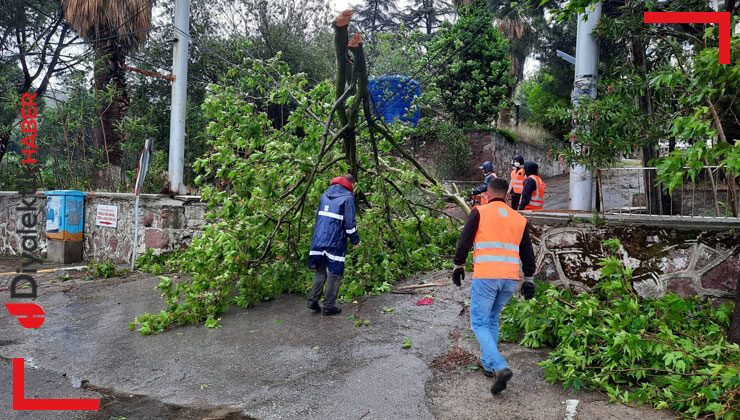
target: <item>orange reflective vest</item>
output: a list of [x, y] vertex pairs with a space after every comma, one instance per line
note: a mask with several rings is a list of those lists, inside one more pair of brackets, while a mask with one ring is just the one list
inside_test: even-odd
[[473, 200], [474, 208], [478, 206], [484, 205], [489, 203], [489, 198], [488, 194], [485, 191], [481, 193], [473, 196]]
[[524, 217], [503, 202], [495, 201], [483, 206], [477, 207], [480, 217], [478, 229], [474, 241], [473, 261], [474, 265], [473, 278], [490, 279], [503, 279], [520, 280], [520, 266], [519, 247], [527, 222]]
[[531, 175], [527, 178], [530, 178], [534, 180], [536, 184], [536, 188], [533, 192], [529, 203], [525, 206], [524, 210], [542, 210], [544, 207], [544, 197], [546, 185], [542, 179], [537, 175]]
[[520, 194], [522, 193], [524, 181], [526, 177], [525, 173], [523, 168], [514, 168], [511, 173], [511, 180], [509, 190], [516, 194]]

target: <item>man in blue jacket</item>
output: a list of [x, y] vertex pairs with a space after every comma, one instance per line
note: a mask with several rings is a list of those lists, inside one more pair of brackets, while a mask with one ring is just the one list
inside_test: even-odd
[[483, 172], [484, 178], [483, 182], [480, 186], [473, 189], [470, 195], [473, 196], [480, 194], [487, 191], [487, 186], [489, 181], [493, 179], [497, 178], [491, 161], [486, 161], [478, 168]]
[[357, 247], [361, 241], [357, 231], [355, 217], [355, 205], [352, 193], [355, 180], [351, 174], [346, 174], [332, 179], [331, 185], [321, 197], [316, 217], [316, 221], [308, 261], [308, 267], [315, 270], [312, 289], [308, 299], [308, 308], [316, 312], [322, 311], [318, 303], [326, 286], [326, 292], [323, 302], [323, 315], [329, 316], [341, 313], [341, 308], [335, 306], [337, 296], [342, 279], [348, 238]]

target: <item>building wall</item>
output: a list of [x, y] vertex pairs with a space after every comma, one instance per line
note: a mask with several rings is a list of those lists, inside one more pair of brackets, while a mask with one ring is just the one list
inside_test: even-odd
[[575, 291], [588, 291], [599, 282], [600, 275], [598, 259], [607, 255], [602, 245], [604, 239], [618, 239], [620, 243], [619, 257], [633, 272], [632, 285], [641, 297], [660, 297], [670, 291], [683, 297], [696, 295], [731, 300], [740, 275], [740, 233], [737, 228], [729, 229], [725, 226], [706, 226], [698, 228], [666, 219], [670, 223], [660, 224], [654, 220], [622, 222], [616, 220], [597, 226], [590, 223], [578, 223], [563, 219], [558, 222], [530, 215], [530, 227], [535, 247], [539, 277], [551, 283], [570, 288]]

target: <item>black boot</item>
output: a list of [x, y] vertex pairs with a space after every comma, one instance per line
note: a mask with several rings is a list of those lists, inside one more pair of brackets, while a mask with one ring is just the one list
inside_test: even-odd
[[342, 311], [342, 309], [338, 307], [334, 306], [330, 307], [324, 307], [323, 311], [323, 315], [326, 316], [330, 316], [340, 314]]
[[507, 368], [503, 369], [495, 372], [495, 381], [492, 386], [491, 391], [493, 394], [497, 394], [501, 392], [506, 389], [507, 383], [513, 375], [512, 371]]
[[318, 303], [316, 302], [308, 301], [308, 303], [307, 307], [313, 311], [317, 313], [321, 311], [322, 310]]
[[478, 361], [478, 365], [486, 377], [492, 377], [494, 376], [494, 372], [491, 370], [487, 370], [479, 359]]

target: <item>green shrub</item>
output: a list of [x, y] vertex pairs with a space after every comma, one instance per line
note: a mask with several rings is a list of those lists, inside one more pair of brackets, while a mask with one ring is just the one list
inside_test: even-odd
[[127, 271], [123, 270], [119, 271], [116, 267], [116, 265], [109, 261], [103, 262], [97, 262], [94, 258], [88, 266], [87, 271], [88, 274], [87, 279], [98, 278], [108, 278], [117, 277], [124, 274]]
[[[436, 74], [436, 81], [446, 112], [458, 123], [463, 125], [480, 124], [489, 124], [501, 109], [508, 106], [507, 91], [513, 80], [510, 75], [509, 44], [491, 24], [481, 32], [479, 22], [487, 16], [490, 21], [492, 16], [484, 1], [478, 0], [458, 8], [460, 17], [455, 25], [444, 23], [429, 47], [430, 55], [440, 57], [432, 64], [443, 69]], [[437, 55], [446, 50], [451, 45], [458, 50], [451, 58], [446, 54]]]
[[611, 400], [629, 404], [649, 404], [658, 409], [668, 408], [688, 417], [711, 416], [723, 419], [740, 419], [740, 346], [728, 343], [725, 339], [733, 304], [724, 304], [714, 308], [707, 299], [679, 297], [671, 293], [659, 299], [641, 299], [631, 285], [632, 272], [615, 256], [620, 246], [617, 240], [609, 240], [604, 244], [614, 255], [601, 259], [602, 279], [591, 293], [575, 294], [549, 285], [538, 284], [535, 300], [526, 301], [512, 300], [502, 313], [501, 340], [515, 340], [528, 347], [550, 347], [554, 349], [547, 360], [540, 363], [548, 382], [559, 382], [574, 389], [597, 389], [606, 393]]

